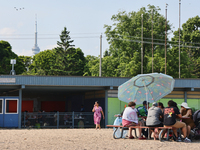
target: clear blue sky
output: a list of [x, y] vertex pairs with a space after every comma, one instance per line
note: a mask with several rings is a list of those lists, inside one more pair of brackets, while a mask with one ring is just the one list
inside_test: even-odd
[[[160, 13], [165, 16], [165, 3], [168, 3], [167, 18], [173, 26], [176, 31], [179, 25], [179, 0], [130, 0], [103, 0], [99, 1], [95, 0], [5, 0], [1, 2], [0, 9], [0, 40], [8, 41], [11, 45], [14, 52], [19, 55], [32, 56], [32, 48], [34, 45], [35, 19], [35, 14], [37, 14], [38, 28], [38, 45], [41, 51], [55, 47], [59, 38], [59, 36], [65, 25], [70, 32], [70, 36], [74, 41], [74, 45], [81, 48], [85, 55], [92, 55], [99, 56], [100, 38], [100, 34], [103, 33], [103, 51], [109, 48], [104, 32], [105, 33], [104, 24], [112, 25], [111, 19], [112, 15], [116, 14], [120, 11], [127, 11], [125, 12], [138, 11], [142, 7], [147, 7], [148, 4], [159, 6], [161, 9]], [[186, 22], [190, 18], [200, 14], [200, 0], [181, 0], [181, 24]], [[23, 10], [17, 11], [13, 8], [24, 8]]]

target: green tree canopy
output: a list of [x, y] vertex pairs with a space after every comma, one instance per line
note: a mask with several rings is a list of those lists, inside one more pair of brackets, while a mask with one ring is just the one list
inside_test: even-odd
[[[195, 16], [197, 17], [189, 18], [182, 26], [182, 28], [180, 33], [181, 47], [181, 72], [181, 78], [191, 78], [195, 77], [199, 78], [200, 76], [200, 54], [199, 50], [200, 46], [200, 30], [199, 32], [200, 26], [200, 18], [199, 16]], [[176, 68], [176, 70], [178, 70], [179, 54], [179, 50], [178, 46], [179, 40], [179, 30], [178, 30], [174, 32], [174, 36], [172, 39], [172, 47], [170, 50], [176, 60], [177, 64], [176, 62], [174, 65]], [[174, 77], [178, 77], [177, 75]]]
[[95, 56], [88, 55], [85, 57], [86, 63], [84, 72], [84, 76], [99, 76], [99, 58]]
[[16, 74], [20, 74], [24, 72], [25, 70], [25, 66], [16, 54], [13, 52], [12, 51], [11, 45], [8, 42], [4, 41], [0, 41], [0, 74], [6, 74], [6, 75], [10, 74], [10, 72], [12, 68], [11, 63], [10, 65], [10, 60], [12, 59], [16, 59], [16, 65], [14, 65], [14, 69], [16, 73]]
[[42, 51], [34, 56], [33, 58], [33, 62], [30, 66], [29, 68], [30, 68], [29, 72], [26, 74], [39, 75], [55, 75], [53, 71], [52, 70], [53, 66], [54, 68], [56, 57], [55, 53], [54, 51], [56, 50], [44, 50], [46, 51]]
[[[152, 44], [151, 39], [152, 41], [152, 19], [153, 21], [153, 33], [154, 39], [157, 39], [153, 46], [153, 50], [161, 55], [157, 55], [159, 60], [154, 60], [161, 62], [155, 65], [154, 72], [164, 72], [163, 68], [165, 65], [163, 61], [160, 61], [165, 57], [164, 52], [165, 28], [165, 23], [166, 21], [164, 16], [159, 13], [160, 8], [148, 4], [147, 10], [144, 6], [139, 11], [135, 12], [135, 11], [127, 13], [124, 11], [112, 16], [111, 20], [114, 22], [112, 25], [106, 25], [104, 26], [106, 30], [105, 33], [107, 37], [108, 42], [110, 45], [109, 49], [105, 56], [109, 57], [108, 54], [113, 57], [110, 61], [117, 57], [115, 64], [115, 69], [111, 69], [117, 72], [113, 72], [113, 76], [118, 76], [129, 77], [134, 76], [141, 73], [141, 45], [142, 23], [142, 13], [143, 15], [143, 47], [144, 69], [144, 73], [150, 73], [152, 68], [151, 66]], [[167, 32], [171, 31], [171, 25], [167, 21]]]
[[27, 71], [32, 62], [32, 57], [30, 56], [19, 56], [19, 58], [21, 61], [25, 66], [26, 69], [27, 67]]
[[64, 29], [61, 33], [60, 38], [61, 42], [58, 41], [58, 47], [55, 48], [51, 50], [46, 50], [41, 52], [37, 54], [33, 57], [33, 62], [29, 68], [30, 68], [29, 72], [23, 74], [42, 75], [59, 75], [66, 76], [64, 75], [73, 76], [82, 76], [84, 73], [86, 60], [85, 59], [84, 54], [80, 48], [74, 48], [74, 45], [70, 45], [73, 41], [74, 40], [70, 40], [69, 31], [68, 32], [65, 26]]
[[71, 38], [69, 35], [70, 32], [66, 30], [68, 29], [65, 27], [64, 26], [64, 30], [61, 32], [60, 39], [62, 41], [58, 42], [60, 41], [57, 41], [57, 46], [58, 44], [59, 48], [64, 49], [62, 50], [66, 51], [70, 48], [74, 47], [75, 46], [70, 44], [73, 43], [74, 40], [70, 40]]
[[[85, 64], [86, 60], [85, 59], [84, 54], [80, 48], [75, 48], [73, 47], [75, 46], [70, 44], [74, 41], [70, 39], [69, 33], [71, 32], [67, 31], [67, 29], [65, 26], [64, 29], [61, 33], [60, 38], [61, 42], [58, 41], [57, 43], [59, 47], [56, 48], [56, 56], [57, 54], [56, 61], [56, 70], [62, 70], [59, 75], [67, 75], [71, 76], [73, 75], [82, 76], [84, 73], [85, 68]], [[63, 69], [58, 69], [61, 67]], [[63, 67], [64, 65], [64, 69]]]

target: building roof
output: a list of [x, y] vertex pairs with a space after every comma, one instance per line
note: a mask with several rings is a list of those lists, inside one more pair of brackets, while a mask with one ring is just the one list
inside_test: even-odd
[[[119, 77], [97, 77], [69, 76], [32, 76], [12, 75], [1, 75], [0, 78], [0, 88], [10, 88], [12, 85], [12, 89], [21, 87], [23, 85], [25, 85], [26, 89], [28, 87], [51, 87], [64, 88], [64, 87], [69, 89], [78, 88], [83, 88], [96, 89], [94, 88], [101, 89], [117, 89], [117, 87], [130, 79], [131, 78]], [[180, 89], [184, 88], [186, 90], [191, 90], [192, 88], [196, 89], [200, 88], [200, 79], [175, 79], [175, 84], [174, 88], [177, 89], [181, 88]]]

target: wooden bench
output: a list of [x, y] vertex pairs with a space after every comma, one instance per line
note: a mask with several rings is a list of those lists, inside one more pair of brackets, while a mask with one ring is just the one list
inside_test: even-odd
[[[114, 130], [113, 134], [113, 138], [117, 139], [122, 138], [123, 138], [124, 129], [125, 130], [129, 130], [129, 127], [126, 127], [118, 125], [107, 125], [107, 127], [111, 127], [116, 129]], [[116, 135], [115, 134], [118, 129], [119, 127], [121, 130], [121, 136], [120, 137], [116, 137]], [[135, 133], [135, 137], [137, 137], [136, 130], [137, 129], [134, 129]]]
[[141, 126], [131, 126], [128, 128], [136, 128], [134, 129], [139, 128], [144, 128], [148, 129], [148, 139], [152, 138], [151, 137], [150, 132], [150, 130], [154, 130], [155, 128], [159, 128], [157, 129], [161, 130], [159, 134], [159, 139], [161, 142], [164, 135], [162, 137], [162, 133], [166, 130], [167, 130], [167, 136], [166, 140], [169, 140], [169, 132], [172, 131], [173, 127], [155, 127]]
[[[155, 128], [159, 128], [157, 129], [161, 130], [159, 134], [159, 139], [161, 142], [164, 135], [163, 131], [164, 132], [166, 129], [167, 131], [167, 136], [166, 140], [169, 140], [169, 132], [174, 128], [172, 127], [156, 127], [140, 126], [134, 126], [126, 127], [118, 125], [107, 125], [107, 127], [114, 127], [115, 129], [115, 131], [113, 133], [113, 137], [116, 139], [122, 138], [123, 136], [123, 131], [125, 130], [129, 130], [129, 128], [133, 129], [135, 132], [135, 137], [137, 137], [136, 130], [138, 128], [144, 128], [148, 129], [148, 139], [150, 139], [150, 130], [154, 130]], [[121, 130], [121, 135], [120, 137], [116, 137], [115, 134], [118, 129], [119, 127]], [[163, 132], [163, 136], [162, 134]]]

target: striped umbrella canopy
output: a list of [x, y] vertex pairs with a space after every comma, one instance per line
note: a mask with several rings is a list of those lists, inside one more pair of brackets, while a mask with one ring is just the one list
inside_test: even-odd
[[137, 103], [135, 104], [142, 104], [145, 100], [150, 103], [158, 101], [158, 100], [172, 92], [174, 87], [175, 80], [171, 76], [160, 73], [153, 73], [149, 74], [140, 74], [132, 78], [118, 87], [118, 96], [119, 100], [123, 101], [129, 103], [127, 102], [133, 101]]

